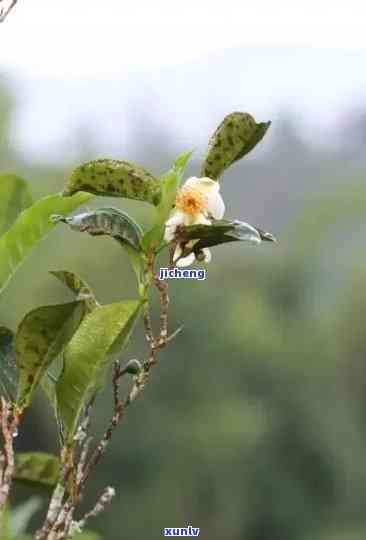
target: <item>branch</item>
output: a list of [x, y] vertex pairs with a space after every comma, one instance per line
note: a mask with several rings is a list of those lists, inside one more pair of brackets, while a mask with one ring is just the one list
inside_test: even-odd
[[[4, 22], [7, 17], [11, 11], [15, 6], [16, 5], [18, 0], [11, 0], [8, 6], [2, 7], [0, 7], [0, 23]], [[0, 0], [0, 4], [2, 1], [4, 0]]]
[[14, 451], [14, 438], [16, 437], [20, 419], [19, 415], [14, 413], [12, 404], [8, 402], [2, 397], [1, 400], [0, 419], [2, 435], [4, 443], [3, 449], [0, 453], [0, 518], [8, 499], [15, 468]]

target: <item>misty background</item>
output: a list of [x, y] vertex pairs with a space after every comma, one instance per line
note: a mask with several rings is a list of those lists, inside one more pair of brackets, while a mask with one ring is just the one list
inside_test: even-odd
[[[35, 198], [61, 190], [73, 167], [93, 158], [106, 157], [133, 160], [158, 175], [166, 170], [181, 151], [196, 149], [187, 174], [197, 174], [210, 135], [225, 115], [235, 110], [251, 112], [258, 121], [273, 120], [268, 133], [254, 151], [224, 174], [222, 188], [227, 218], [242, 219], [272, 232], [279, 243], [255, 247], [231, 244], [216, 248], [204, 282], [170, 282], [171, 311], [170, 330], [184, 323], [184, 331], [163, 354], [141, 399], [128, 412], [92, 482], [85, 505], [88, 509], [106, 483], [117, 488], [117, 495], [108, 511], [90, 524], [105, 540], [159, 538], [164, 527], [200, 526], [202, 539], [219, 540], [364, 540], [366, 533], [366, 343], [364, 325], [366, 313], [364, 236], [366, 229], [366, 97], [365, 50], [337, 50], [300, 47], [233, 47], [173, 65], [127, 73], [116, 70], [114, 76], [51, 76], [3, 68], [0, 89], [0, 163], [2, 172], [13, 172], [28, 180]], [[113, 241], [76, 234], [60, 226], [43, 241], [21, 268], [0, 300], [0, 323], [14, 329], [26, 312], [39, 305], [66, 301], [71, 297], [47, 271], [68, 269], [79, 273], [94, 289], [99, 300], [105, 303], [134, 296], [134, 279], [127, 257]], [[20, 450], [57, 450], [57, 435], [44, 397], [39, 395], [17, 444]], [[148, 226], [153, 218], [149, 205], [121, 199], [98, 198], [89, 207], [112, 205], [124, 209]], [[94, 427], [100, 435], [110, 416], [111, 401], [107, 391], [95, 409]], [[146, 352], [141, 325], [124, 358], [142, 357]], [[17, 485], [14, 504], [31, 495], [31, 489]]]

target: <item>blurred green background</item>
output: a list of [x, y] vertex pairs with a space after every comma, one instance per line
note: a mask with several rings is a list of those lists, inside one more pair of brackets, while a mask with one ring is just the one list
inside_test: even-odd
[[[275, 233], [279, 244], [256, 247], [233, 244], [214, 249], [206, 281], [170, 282], [170, 330], [184, 323], [184, 331], [165, 351], [143, 395], [128, 412], [106, 456], [94, 476], [84, 508], [89, 508], [105, 485], [113, 485], [118, 493], [110, 509], [90, 525], [107, 540], [160, 539], [164, 527], [200, 526], [200, 537], [209, 540], [363, 540], [366, 536], [366, 341], [364, 327], [366, 312], [366, 260], [364, 246], [366, 205], [365, 166], [366, 115], [352, 109], [339, 125], [337, 144], [331, 147], [303, 140], [297, 128], [297, 119], [284, 111], [278, 115], [269, 135], [248, 158], [231, 168], [224, 178], [222, 189], [228, 217], [242, 219]], [[69, 300], [68, 292], [48, 274], [48, 270], [75, 270], [91, 284], [102, 303], [135, 296], [134, 278], [126, 256], [112, 240], [83, 236], [60, 227], [41, 243], [22, 267], [0, 300], [0, 323], [14, 329], [24, 314], [35, 306]], [[30, 159], [19, 153], [11, 135], [18, 104], [9, 86], [0, 88], [0, 163], [2, 172], [14, 172], [29, 180], [34, 198], [60, 190], [74, 165], [99, 156], [98, 147], [82, 131], [78, 140], [79, 154], [64, 166]], [[132, 156], [121, 150], [117, 157], [133, 159], [158, 174], [165, 170], [183, 149], [162, 126], [144, 115]], [[26, 421], [16, 446], [20, 450], [57, 450], [57, 436], [46, 401], [41, 394]], [[91, 206], [119, 206], [147, 225], [152, 217], [149, 207], [129, 201], [98, 198]], [[99, 398], [92, 426], [100, 435], [112, 410], [108, 391]], [[141, 324], [125, 356], [143, 358], [146, 353]], [[17, 486], [13, 499], [14, 504], [30, 496], [31, 490]], [[199, 173], [199, 155], [195, 154], [188, 173]], [[195, 121], [191, 118], [192, 143], [195, 147]], [[212, 130], [222, 118], [212, 118]]]

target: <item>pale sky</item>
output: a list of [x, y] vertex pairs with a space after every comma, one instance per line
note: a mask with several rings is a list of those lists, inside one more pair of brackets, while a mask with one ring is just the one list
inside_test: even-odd
[[366, 47], [365, 25], [366, 21], [366, 4], [364, 0], [308, 0], [304, 2], [289, 0], [257, 0], [253, 2], [238, 0], [185, 0], [181, 2], [174, 0], [109, 0], [104, 2], [96, 0], [18, 0], [18, 4], [5, 23], [0, 28], [0, 61], [3, 68], [62, 77], [104, 74], [164, 66], [198, 58], [207, 52], [240, 45], [271, 46], [275, 45], [352, 48]]
[[88, 125], [102, 151], [111, 153], [126, 143], [136, 121], [131, 111], [150, 99], [155, 120], [162, 123], [169, 119], [183, 148], [191, 146], [192, 125], [199, 116], [196, 138], [205, 137], [226, 112], [237, 109], [253, 112], [260, 120], [272, 119], [278, 109], [291, 110], [308, 129], [309, 136], [321, 139], [333, 129], [334, 123], [349, 108], [366, 102], [366, 0], [308, 0], [304, 2], [289, 0], [224, 1], [174, 0], [109, 0], [104, 2], [93, 0], [18, 0], [18, 4], [0, 27], [0, 76], [11, 82], [18, 95], [18, 114], [13, 139], [24, 152], [33, 155], [42, 154], [45, 160], [72, 156], [78, 127]]

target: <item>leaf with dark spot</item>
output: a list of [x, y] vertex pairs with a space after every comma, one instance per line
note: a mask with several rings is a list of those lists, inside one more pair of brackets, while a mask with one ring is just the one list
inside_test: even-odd
[[85, 304], [81, 301], [71, 303], [40, 307], [28, 313], [19, 325], [15, 340], [16, 361], [19, 372], [19, 381], [17, 401], [18, 406], [22, 409], [30, 405], [34, 392], [52, 361], [59, 355], [78, 327], [85, 313]]
[[0, 327], [0, 395], [7, 399], [14, 400], [15, 396], [18, 377], [18, 371], [16, 365], [15, 359], [14, 336], [12, 331], [4, 327]]
[[185, 250], [185, 255], [191, 252], [199, 253], [203, 248], [210, 247], [228, 242], [243, 241], [258, 244], [263, 240], [268, 241], [275, 241], [274, 236], [245, 222], [237, 221], [218, 220], [213, 222], [212, 225], [197, 225], [180, 227], [177, 233], [177, 240], [183, 244], [191, 243], [189, 248], [187, 244]]
[[160, 181], [149, 172], [139, 165], [127, 161], [108, 159], [101, 159], [88, 162], [76, 168], [73, 172], [64, 190], [64, 195], [68, 196], [80, 191], [85, 191], [96, 195], [107, 196], [115, 196], [144, 201], [156, 205], [159, 203], [161, 195], [161, 186]]
[[257, 145], [264, 136], [270, 125], [270, 122], [260, 123], [256, 123], [255, 119], [248, 113], [234, 112], [225, 117], [214, 133], [209, 142], [207, 155], [201, 169], [201, 176], [217, 180], [228, 167], [248, 153]]

